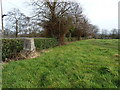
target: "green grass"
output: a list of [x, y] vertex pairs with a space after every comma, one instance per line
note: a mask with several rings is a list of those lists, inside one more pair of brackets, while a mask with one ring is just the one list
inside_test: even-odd
[[77, 42], [72, 43], [68, 45], [52, 48], [54, 49], [50, 49], [49, 48], [50, 52], [44, 53], [39, 57], [35, 59], [25, 60], [19, 61], [13, 62], [15, 61], [9, 62], [10, 63], [4, 65], [3, 74], [3, 88], [115, 88], [120, 87], [120, 80], [118, 77], [118, 68], [119, 64], [118, 57], [115, 56], [115, 54], [118, 54], [118, 40], [96, 40], [92, 39], [94, 40], [85, 40]]

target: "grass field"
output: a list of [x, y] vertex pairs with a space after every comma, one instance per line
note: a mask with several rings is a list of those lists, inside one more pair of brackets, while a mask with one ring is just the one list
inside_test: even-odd
[[94, 40], [85, 40], [72, 43], [68, 45], [52, 48], [54, 49], [49, 49], [49, 52], [44, 53], [39, 57], [35, 59], [26, 60], [18, 61], [14, 62], [14, 61], [4, 64], [3, 73], [3, 88], [115, 88], [120, 87], [120, 80], [118, 77], [118, 70], [120, 71], [120, 69], [118, 69], [119, 64], [118, 61], [119, 63], [118, 56], [119, 58], [118, 51], [118, 40], [98, 40], [92, 39]]

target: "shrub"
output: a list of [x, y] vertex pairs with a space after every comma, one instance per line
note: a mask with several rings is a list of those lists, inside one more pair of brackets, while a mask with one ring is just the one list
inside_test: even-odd
[[7, 60], [8, 58], [11, 59], [12, 58], [23, 49], [23, 40], [21, 39], [2, 39], [2, 58], [4, 62], [6, 58]]
[[37, 50], [41, 50], [45, 49], [52, 48], [58, 45], [58, 43], [56, 39], [50, 38], [41, 38], [43, 39], [36, 38], [35, 40], [34, 38], [36, 48]]
[[[16, 57], [17, 54], [22, 50], [23, 50], [23, 43], [24, 43], [23, 39], [2, 39], [2, 60], [5, 61], [7, 59], [11, 59], [15, 57]], [[35, 38], [34, 41], [35, 41], [35, 45], [37, 50], [41, 50], [55, 47], [58, 43], [56, 39], [50, 38]]]
[[75, 41], [78, 40], [74, 37], [69, 37], [64, 39], [66, 40], [64, 41], [69, 42]]

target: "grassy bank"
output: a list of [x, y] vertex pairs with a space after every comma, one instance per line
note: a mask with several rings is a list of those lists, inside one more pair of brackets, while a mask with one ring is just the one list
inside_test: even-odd
[[120, 87], [120, 79], [118, 79], [118, 65], [119, 67], [118, 60], [118, 56], [119, 58], [118, 51], [118, 40], [82, 40], [84, 41], [79, 41], [71, 44], [59, 47], [57, 47], [48, 50], [49, 52], [44, 53], [39, 57], [34, 59], [18, 61], [16, 62], [13, 61], [6, 64], [4, 64], [3, 73], [3, 88], [115, 88]]

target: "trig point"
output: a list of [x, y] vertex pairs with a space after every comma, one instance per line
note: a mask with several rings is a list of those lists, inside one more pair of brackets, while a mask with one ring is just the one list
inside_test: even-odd
[[32, 38], [28, 38], [24, 39], [24, 48], [22, 48], [26, 51], [35, 51], [36, 49], [35, 48], [34, 39]]

